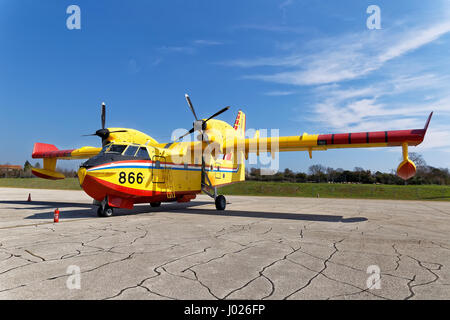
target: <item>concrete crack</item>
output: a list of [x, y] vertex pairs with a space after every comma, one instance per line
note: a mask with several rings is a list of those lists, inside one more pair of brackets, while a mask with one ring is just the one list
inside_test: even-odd
[[311, 278], [308, 281], [304, 286], [296, 290], [285, 297], [282, 299], [285, 300], [289, 298], [293, 295], [301, 291], [309, 286], [315, 278], [316, 278], [325, 271], [328, 265], [327, 265], [329, 260], [331, 260], [334, 255], [339, 251], [337, 247], [337, 244], [345, 240], [343, 239], [333, 243], [334, 251], [329, 255], [327, 259], [325, 259], [323, 263], [324, 265], [322, 269], [318, 272]]
[[47, 260], [42, 257], [35, 254], [29, 250], [25, 249], [24, 251], [37, 258], [42, 259], [40, 260], [45, 261]]
[[271, 292], [266, 296], [262, 298], [262, 300], [266, 299], [272, 296], [275, 290], [275, 286], [272, 280], [265, 275], [264, 276], [264, 271], [279, 262], [287, 259], [287, 257], [293, 254], [298, 251], [301, 247], [295, 248], [290, 247], [293, 250], [281, 258], [276, 260], [265, 266], [259, 271], [258, 272], [258, 276], [255, 277], [246, 283], [242, 286], [238, 288], [234, 289], [224, 296], [222, 299], [226, 299], [228, 297], [232, 294], [243, 289], [257, 279], [261, 277], [265, 278], [270, 284], [271, 286]]
[[[427, 271], [433, 275], [433, 279], [429, 281], [423, 283], [413, 284], [414, 280], [415, 282], [416, 275], [414, 275], [413, 279], [409, 282], [408, 283], [408, 287], [410, 292], [409, 296], [404, 299], [408, 300], [415, 296], [415, 292], [414, 292], [413, 288], [421, 286], [425, 286], [434, 283], [440, 278], [439, 275], [432, 271], [432, 270], [440, 270], [443, 266], [442, 264], [431, 262], [427, 262], [421, 261], [411, 256], [407, 255], [408, 257], [417, 262], [419, 266]], [[425, 266], [424, 263], [436, 265], [438, 267], [435, 269], [433, 269], [430, 267]]]

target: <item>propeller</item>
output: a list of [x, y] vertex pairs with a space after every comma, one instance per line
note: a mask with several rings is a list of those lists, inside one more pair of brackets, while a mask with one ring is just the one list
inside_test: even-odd
[[176, 141], [177, 141], [194, 132], [197, 130], [201, 132], [206, 129], [206, 122], [216, 117], [229, 109], [230, 107], [228, 106], [222, 109], [211, 116], [205, 120], [202, 120], [204, 119], [199, 120], [195, 112], [195, 110], [188, 94], [185, 94], [185, 97], [190, 108], [193, 114], [196, 121], [194, 123], [192, 128], [186, 133], [175, 140]]
[[101, 112], [101, 122], [102, 128], [98, 130], [93, 134], [83, 135], [84, 136], [97, 136], [101, 138], [102, 139], [102, 143], [103, 147], [107, 142], [106, 138], [107, 139], [110, 135], [111, 133], [122, 132], [127, 132], [127, 130], [120, 130], [110, 131], [109, 129], [105, 128], [106, 116], [106, 106], [104, 102], [102, 103]]
[[[204, 141], [204, 136], [203, 132], [206, 128], [207, 122], [212, 119], [227, 111], [230, 107], [228, 106], [220, 110], [205, 120], [201, 119], [199, 120], [197, 116], [194, 108], [188, 94], [185, 94], [185, 97], [193, 115], [194, 115], [195, 121], [192, 128], [186, 133], [174, 141], [177, 141], [192, 133], [196, 131], [200, 131], [201, 135], [201, 140]], [[215, 188], [212, 184], [206, 172], [206, 164], [203, 152], [202, 150], [201, 159], [201, 190], [202, 190], [209, 195], [214, 198], [216, 198], [217, 192]], [[212, 189], [210, 188], [214, 189], [214, 193], [208, 192]]]

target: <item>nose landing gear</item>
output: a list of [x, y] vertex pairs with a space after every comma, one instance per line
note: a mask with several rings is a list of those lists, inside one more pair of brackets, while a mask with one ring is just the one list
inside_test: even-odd
[[95, 202], [99, 204], [99, 206], [97, 210], [97, 215], [100, 217], [111, 217], [113, 214], [113, 208], [108, 205], [108, 197], [104, 197], [106, 198], [104, 200], [100, 202]]
[[99, 206], [97, 211], [97, 215], [100, 217], [111, 217], [113, 214], [113, 208], [108, 206]]
[[217, 188], [213, 186], [209, 178], [204, 170], [205, 166], [203, 162], [202, 167], [202, 177], [201, 190], [206, 194], [215, 200], [215, 204], [217, 211], [221, 211], [225, 210], [226, 206], [226, 200], [225, 196], [217, 194]]

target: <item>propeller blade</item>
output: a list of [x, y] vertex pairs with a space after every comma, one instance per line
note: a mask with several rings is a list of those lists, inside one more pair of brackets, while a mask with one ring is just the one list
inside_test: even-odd
[[186, 133], [175, 140], [173, 141], [177, 141], [194, 132], [195, 131], [193, 127], [192, 129], [191, 129]]
[[105, 113], [106, 113], [105, 107], [105, 103], [103, 101], [102, 106], [101, 119], [102, 129], [105, 129], [105, 121], [106, 117]]
[[185, 97], [190, 108], [196, 120], [198, 121], [198, 118], [196, 114], [191, 101], [188, 94], [185, 94]]
[[222, 113], [226, 111], [231, 107], [229, 106], [226, 107], [221, 110], [217, 112], [214, 115], [210, 116], [207, 120], [203, 121], [206, 122], [211, 119], [214, 118]]
[[125, 132], [128, 132], [128, 130], [118, 130], [114, 131], [109, 131], [109, 133]]
[[97, 136], [97, 134], [93, 133], [95, 134], [91, 134], [81, 135], [84, 136]]

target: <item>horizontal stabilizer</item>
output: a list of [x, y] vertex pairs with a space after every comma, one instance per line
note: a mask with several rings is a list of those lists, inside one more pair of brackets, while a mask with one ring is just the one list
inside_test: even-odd
[[52, 170], [42, 169], [32, 167], [32, 172], [35, 176], [46, 179], [53, 180], [57, 180], [64, 179], [65, 177], [63, 174]]
[[59, 158], [70, 157], [72, 152], [75, 149], [69, 150], [60, 150], [55, 146], [51, 144], [39, 143], [35, 143], [35, 144], [33, 149], [32, 158]]
[[67, 160], [74, 159], [86, 159], [94, 156], [98, 154], [101, 150], [101, 148], [87, 146], [80, 148], [76, 149], [60, 150], [55, 146], [51, 144], [39, 143], [35, 143], [32, 155], [32, 158], [40, 158], [47, 159], [45, 158], [56, 159], [63, 159]]

